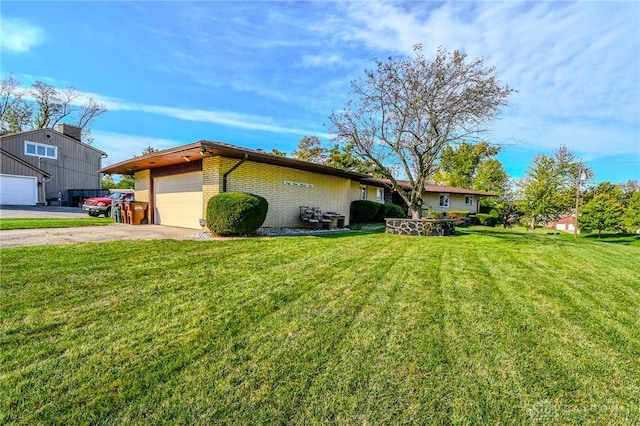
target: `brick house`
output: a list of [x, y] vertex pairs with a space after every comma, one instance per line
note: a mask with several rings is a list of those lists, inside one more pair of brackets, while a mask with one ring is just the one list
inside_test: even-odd
[[[345, 224], [350, 224], [350, 206], [352, 201], [362, 199], [382, 203], [392, 199], [388, 181], [372, 178], [367, 175], [271, 154], [258, 150], [252, 150], [224, 143], [205, 140], [133, 158], [101, 169], [100, 173], [133, 175], [135, 179], [135, 200], [149, 203], [148, 216], [149, 223], [200, 229], [200, 219], [206, 218], [206, 205], [212, 196], [229, 191], [250, 193], [264, 197], [270, 203], [264, 227], [299, 227], [304, 225], [300, 220], [300, 206], [318, 207], [324, 212], [336, 212], [345, 216]], [[427, 184], [423, 197], [425, 206], [431, 206], [438, 211], [461, 210], [477, 212], [479, 198], [493, 195], [484, 192]], [[403, 201], [394, 199], [397, 204], [404, 205]]]
[[200, 141], [194, 143], [156, 152], [121, 162], [101, 169], [101, 173], [133, 175], [135, 179], [136, 200], [149, 202], [149, 223], [200, 229], [200, 219], [205, 217], [207, 203], [210, 197], [223, 192], [247, 192], [264, 197], [270, 204], [264, 227], [302, 227], [300, 220], [300, 206], [318, 207], [325, 212], [331, 211], [345, 215], [345, 224], [349, 223], [350, 203], [354, 200], [364, 198], [383, 202], [383, 183], [370, 180], [370, 176], [239, 147], [224, 143], [208, 141]]

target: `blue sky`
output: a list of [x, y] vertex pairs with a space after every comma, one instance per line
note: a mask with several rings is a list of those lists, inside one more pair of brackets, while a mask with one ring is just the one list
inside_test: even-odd
[[12, 71], [26, 86], [39, 79], [60, 88], [74, 85], [79, 92], [96, 95], [110, 110], [91, 127], [96, 146], [109, 154], [104, 166], [138, 155], [147, 146], [163, 149], [204, 139], [220, 141], [247, 147], [292, 152], [303, 135], [316, 135], [328, 143], [328, 115], [341, 108], [349, 96], [349, 82], [374, 65], [374, 59], [406, 56], [414, 44], [422, 43], [425, 56], [432, 57], [438, 46], [465, 51], [471, 58], [483, 58], [486, 65], [496, 66], [499, 79], [518, 91], [510, 97], [510, 103], [485, 139], [504, 146], [500, 158], [511, 177], [521, 177], [536, 154], [551, 153], [564, 143], [595, 170], [597, 181], [619, 182], [640, 178], [640, 2], [488, 2], [288, 1], [104, 2], [2, 1], [0, 12], [0, 71], [3, 78]]

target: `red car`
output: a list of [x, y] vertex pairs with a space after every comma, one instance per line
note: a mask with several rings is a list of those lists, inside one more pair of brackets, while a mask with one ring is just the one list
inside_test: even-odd
[[115, 192], [107, 197], [95, 197], [86, 199], [82, 206], [83, 211], [87, 212], [88, 215], [96, 217], [102, 214], [106, 217], [111, 216], [111, 208], [115, 201], [116, 205], [124, 201], [132, 201], [134, 197], [134, 192]]

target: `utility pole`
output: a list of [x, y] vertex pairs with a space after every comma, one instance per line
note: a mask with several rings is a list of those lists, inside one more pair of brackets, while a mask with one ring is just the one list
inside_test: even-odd
[[580, 196], [580, 187], [582, 182], [586, 181], [586, 174], [584, 170], [581, 170], [577, 180], [576, 201], [575, 213], [574, 224], [574, 239], [577, 239], [578, 227], [579, 204]]

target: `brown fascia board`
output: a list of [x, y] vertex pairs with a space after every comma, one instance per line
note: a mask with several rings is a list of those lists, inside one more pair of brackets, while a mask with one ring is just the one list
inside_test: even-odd
[[0, 148], [0, 153], [21, 164], [33, 170], [38, 173], [42, 174], [44, 177], [49, 178], [52, 176], [47, 172], [35, 166], [34, 166], [27, 162]]
[[[240, 159], [261, 163], [274, 165], [341, 177], [363, 182], [371, 178], [369, 175], [344, 170], [281, 156], [274, 155], [261, 151], [244, 148], [222, 142], [203, 140], [193, 143], [163, 150], [127, 160], [102, 168], [99, 173], [114, 174], [131, 174], [142, 170], [172, 165], [184, 162], [186, 156], [190, 161], [202, 159], [206, 156], [217, 156]], [[201, 155], [204, 150], [205, 154]]]
[[64, 134], [54, 129], [45, 128], [43, 129], [36, 129], [28, 131], [22, 132], [18, 132], [5, 134], [0, 136], [0, 139], [30, 134], [40, 132], [52, 132], [67, 139], [71, 140], [76, 143], [81, 144], [101, 154], [103, 158], [109, 157], [107, 153], [92, 146], [86, 143]]
[[[424, 188], [425, 192], [436, 193], [450, 193], [470, 195], [487, 196], [497, 196], [497, 194], [474, 190], [467, 189], [463, 188], [446, 186], [442, 185], [432, 184], [426, 184]], [[409, 181], [399, 180], [397, 182], [399, 186], [406, 189], [410, 189], [410, 185]], [[387, 179], [372, 179], [383, 183], [386, 187], [391, 188], [392, 186], [391, 181]]]

